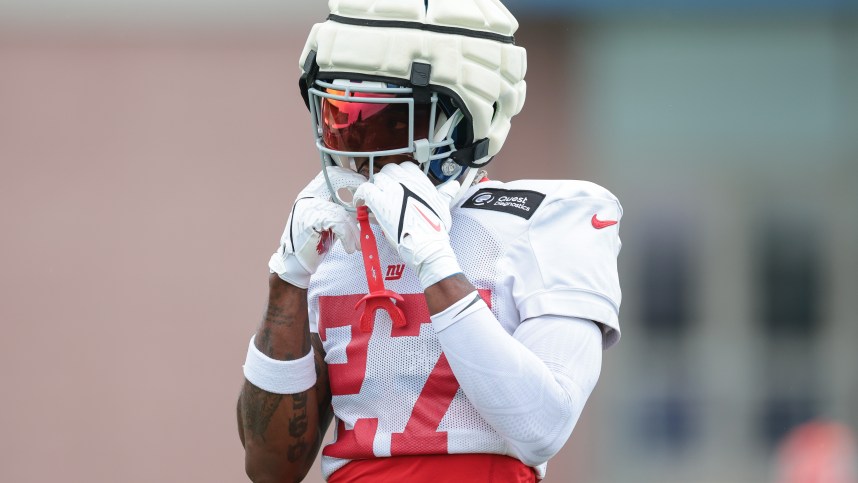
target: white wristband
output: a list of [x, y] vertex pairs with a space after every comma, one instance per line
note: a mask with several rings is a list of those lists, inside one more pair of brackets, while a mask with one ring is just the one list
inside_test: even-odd
[[261, 352], [255, 347], [255, 335], [251, 338], [245, 363], [243, 367], [245, 378], [255, 386], [268, 392], [279, 394], [294, 394], [306, 391], [316, 384], [316, 375], [314, 357], [314, 352], [312, 345], [309, 353], [300, 359], [289, 361], [283, 361], [272, 359]]

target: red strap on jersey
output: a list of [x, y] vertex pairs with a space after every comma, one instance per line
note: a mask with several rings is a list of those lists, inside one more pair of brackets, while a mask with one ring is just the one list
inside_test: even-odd
[[372, 332], [373, 324], [375, 317], [375, 312], [380, 309], [386, 310], [390, 314], [394, 327], [400, 328], [406, 326], [406, 320], [402, 311], [391, 299], [401, 302], [405, 301], [401, 295], [385, 288], [381, 272], [376, 240], [373, 232], [370, 226], [367, 205], [357, 207], [357, 217], [360, 227], [360, 239], [365, 271], [368, 283], [369, 293], [365, 296], [354, 306], [356, 310], [362, 303], [366, 304], [360, 320], [360, 327], [362, 332]]
[[535, 483], [537, 479], [534, 469], [512, 457], [495, 454], [449, 454], [447, 455], [430, 455], [389, 457], [352, 461], [331, 475], [327, 483], [401, 482], [417, 483]]

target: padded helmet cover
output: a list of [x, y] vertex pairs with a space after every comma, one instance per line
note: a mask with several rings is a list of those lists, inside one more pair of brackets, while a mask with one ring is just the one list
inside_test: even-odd
[[458, 96], [472, 125], [474, 140], [489, 139], [488, 156], [481, 161], [486, 161], [499, 152], [509, 132], [511, 118], [521, 111], [526, 97], [526, 50], [515, 45], [512, 37], [519, 24], [509, 11], [497, 0], [329, 0], [331, 15], [327, 21], [314, 25], [302, 53], [299, 64], [303, 69], [310, 52], [315, 52], [320, 77], [328, 77], [325, 73], [338, 74], [349, 73], [364, 76], [410, 80], [412, 63], [418, 62], [432, 65], [429, 85], [451, 90]]

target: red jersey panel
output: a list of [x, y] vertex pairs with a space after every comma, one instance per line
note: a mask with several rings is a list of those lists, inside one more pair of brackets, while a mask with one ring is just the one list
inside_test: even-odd
[[359, 460], [351, 462], [333, 474], [328, 481], [332, 483], [399, 482], [420, 483], [456, 483], [469, 482], [492, 483], [534, 483], [538, 480], [534, 469], [511, 457], [491, 454], [463, 454], [461, 455], [441, 455], [394, 457], [383, 459]]

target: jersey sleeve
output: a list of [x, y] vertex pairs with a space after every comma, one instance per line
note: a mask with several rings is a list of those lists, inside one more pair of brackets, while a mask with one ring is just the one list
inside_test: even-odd
[[616, 197], [608, 191], [592, 183], [570, 182], [548, 197], [533, 217], [527, 230], [511, 244], [505, 258], [503, 270], [507, 275], [506, 284], [510, 289], [522, 321], [543, 315], [567, 316], [592, 320], [600, 324], [604, 335], [603, 344], [606, 349], [620, 339], [620, 328], [618, 318], [621, 294], [617, 269], [617, 259], [621, 246], [619, 228], [623, 210]]

